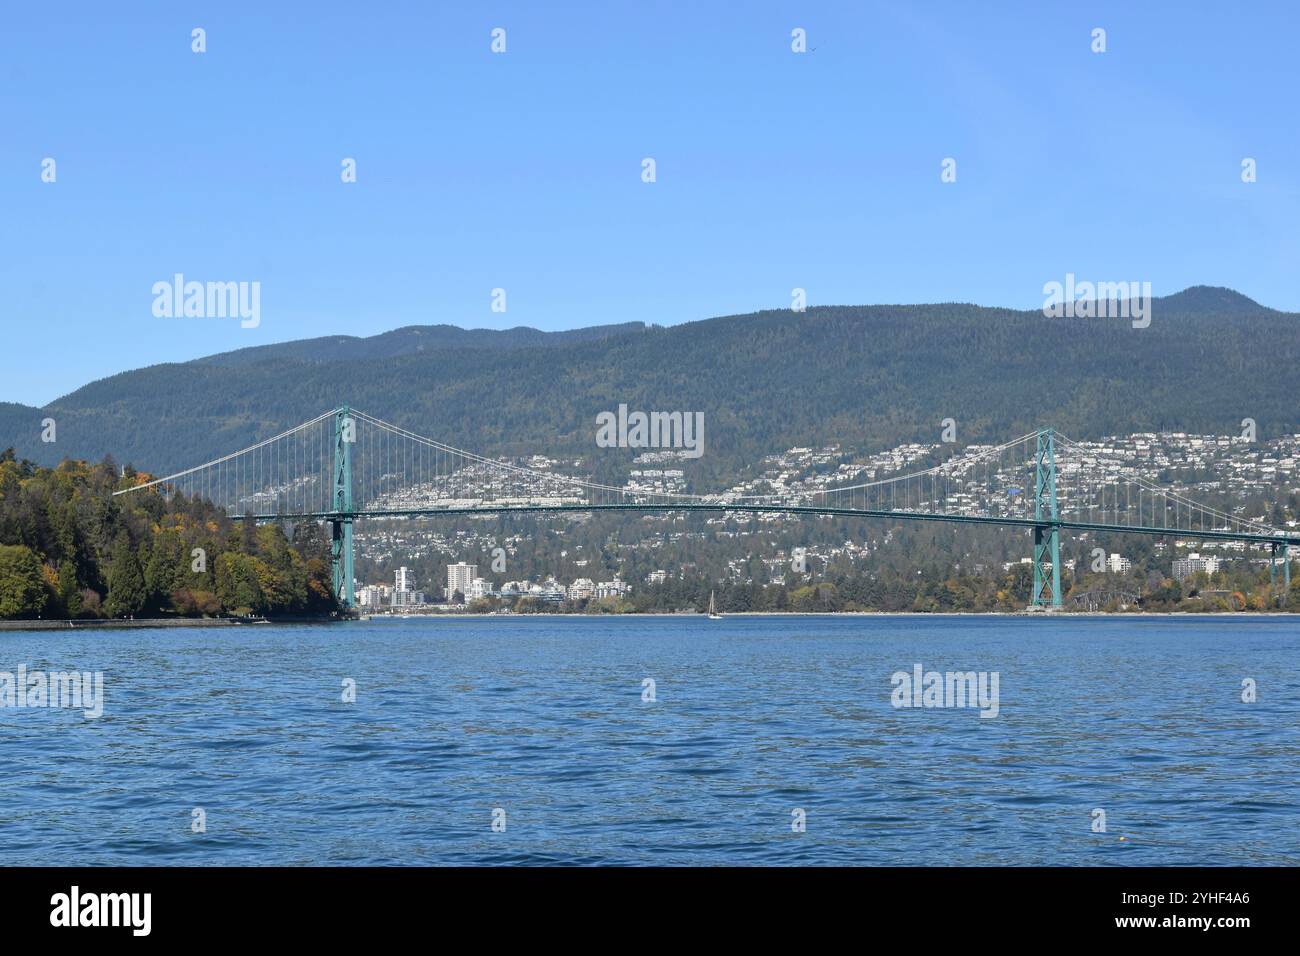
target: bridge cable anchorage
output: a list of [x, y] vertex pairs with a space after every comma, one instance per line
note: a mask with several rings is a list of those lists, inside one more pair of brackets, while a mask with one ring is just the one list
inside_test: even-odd
[[1075, 441], [1051, 429], [1039, 429], [1000, 444], [967, 446], [936, 465], [909, 472], [908, 466], [941, 453], [943, 445], [904, 445], [866, 462], [843, 461], [836, 475], [846, 484], [815, 474], [761, 480], [767, 490], [755, 493], [755, 482], [712, 494], [679, 493], [646, 483], [650, 477], [635, 471], [623, 487], [480, 455], [440, 442], [345, 405], [232, 453], [161, 478], [151, 478], [113, 493], [122, 496], [152, 488], [168, 495], [207, 501], [236, 519], [330, 521], [335, 587], [345, 604], [352, 604], [351, 530], [357, 518], [609, 510], [680, 511], [830, 515], [977, 523], [1034, 530], [1035, 603], [1060, 606], [1059, 531], [1063, 530], [1183, 535], [1284, 545], [1300, 538], [1194, 501], [1175, 490], [1156, 485], [1098, 445]]

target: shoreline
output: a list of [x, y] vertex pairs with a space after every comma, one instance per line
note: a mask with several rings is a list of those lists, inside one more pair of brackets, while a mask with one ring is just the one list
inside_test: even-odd
[[345, 619], [314, 618], [250, 619], [228, 618], [143, 618], [139, 619], [64, 619], [0, 620], [0, 631], [128, 630], [133, 629], [235, 627], [271, 625], [294, 625], [340, 623]]
[[[769, 611], [731, 612], [721, 615], [721, 619], [752, 617], [822, 617], [826, 618], [885, 617], [923, 618], [954, 617], [988, 618], [998, 617], [1049, 618], [1163, 618], [1167, 617], [1231, 619], [1261, 617], [1300, 618], [1300, 613], [1277, 611], [1225, 612], [1157, 611], [1121, 612], [1087, 611], [1046, 612], [1023, 611], [958, 611], [936, 612], [899, 611], [809, 612]], [[366, 616], [360, 619], [366, 621], [453, 618], [462, 619], [537, 619], [550, 620], [571, 618], [584, 619], [655, 618], [708, 618], [704, 612], [636, 612], [601, 614], [572, 613], [568, 614], [501, 614], [461, 612], [436, 612], [438, 613], [397, 615], [381, 614]]]
[[[380, 614], [356, 618], [278, 619], [189, 618], [118, 620], [107, 619], [47, 620], [0, 620], [0, 632], [161, 629], [172, 628], [216, 628], [262, 626], [299, 626], [413, 620], [425, 621], [443, 619], [493, 621], [502, 619], [554, 621], [563, 619], [598, 620], [641, 619], [708, 619], [704, 612], [633, 612], [618, 614], [519, 614], [501, 615], [488, 613], [441, 612], [437, 613], [400, 615]], [[1110, 612], [950, 611], [946, 612], [882, 611], [827, 612], [750, 611], [725, 614], [721, 618], [913, 618], [922, 619], [945, 618], [1112, 619], [1159, 619], [1174, 618], [1207, 619], [1300, 618], [1300, 614], [1277, 611], [1247, 612], [1180, 612], [1174, 611]]]

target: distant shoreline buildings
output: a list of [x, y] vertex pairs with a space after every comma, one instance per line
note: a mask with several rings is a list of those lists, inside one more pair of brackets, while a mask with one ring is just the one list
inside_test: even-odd
[[[524, 580], [506, 581], [498, 591], [490, 581], [478, 576], [476, 564], [458, 562], [447, 565], [447, 585], [443, 588], [444, 604], [454, 606], [463, 606], [480, 599], [495, 598], [511, 601], [526, 598], [553, 605], [620, 597], [629, 593], [631, 587], [616, 575], [611, 580], [598, 582], [582, 577], [566, 587], [551, 576], [539, 584]], [[391, 608], [410, 608], [430, 605], [425, 593], [416, 587], [413, 571], [404, 566], [396, 570], [394, 587], [373, 583], [357, 589], [358, 606], [372, 610]]]
[[359, 606], [373, 609], [387, 606], [396, 608], [420, 606], [427, 603], [424, 591], [416, 589], [413, 572], [409, 567], [402, 566], [395, 571], [395, 584], [391, 588], [385, 585], [365, 585], [357, 590], [357, 601]]

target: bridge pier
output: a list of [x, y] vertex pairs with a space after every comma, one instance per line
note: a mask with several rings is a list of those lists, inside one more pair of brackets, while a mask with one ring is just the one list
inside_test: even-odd
[[332, 584], [341, 604], [350, 609], [355, 606], [355, 589], [353, 559], [352, 532], [353, 518], [347, 517], [340, 519], [331, 519], [331, 542]]
[[[1038, 431], [1036, 447], [1034, 515], [1035, 521], [1033, 559], [1034, 576], [1031, 606], [1062, 607], [1062, 596], [1060, 578], [1060, 528], [1058, 518], [1054, 430], [1049, 428]], [[1050, 576], [1044, 572], [1044, 564], [1050, 560]]]
[[1289, 542], [1272, 542], [1270, 550], [1270, 591], [1276, 593], [1279, 559], [1282, 567], [1283, 585], [1280, 597], [1280, 604], [1285, 606], [1288, 600], [1291, 576], [1290, 571]]
[[1289, 541], [1281, 545], [1281, 556], [1283, 568], [1284, 584], [1282, 599], [1283, 606], [1287, 604], [1291, 582], [1291, 574], [1289, 552]]
[[[1034, 579], [1031, 603], [1035, 606], [1050, 605], [1054, 607], [1062, 607], [1062, 594], [1060, 580], [1059, 527], [1054, 525], [1035, 526], [1033, 555]], [[1044, 571], [1044, 565], [1050, 562], [1050, 573]]]

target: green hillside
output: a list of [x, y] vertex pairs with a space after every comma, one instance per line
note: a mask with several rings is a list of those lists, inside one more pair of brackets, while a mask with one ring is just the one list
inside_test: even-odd
[[[606, 327], [591, 337], [571, 333], [518, 335], [516, 345], [429, 328], [416, 349], [410, 328], [378, 347], [372, 339], [320, 339], [135, 370], [94, 382], [42, 409], [0, 405], [0, 445], [48, 466], [66, 456], [96, 460], [106, 454], [156, 473], [193, 465], [251, 443], [344, 402], [425, 435], [484, 454], [554, 452], [585, 456], [599, 469], [626, 462], [631, 453], [595, 448], [595, 417], [623, 402], [633, 409], [703, 411], [706, 453], [692, 473], [703, 486], [729, 481], [763, 455], [796, 445], [837, 441], [859, 448], [881, 448], [905, 440], [935, 441], [943, 418], [957, 419], [959, 442], [1004, 439], [1047, 423], [1074, 437], [1149, 430], [1237, 432], [1244, 417], [1256, 419], [1261, 435], [1300, 430], [1296, 367], [1300, 359], [1300, 316], [1265, 308], [1230, 290], [1199, 287], [1154, 302], [1150, 327], [1136, 330], [1123, 319], [1047, 319], [1039, 311], [1016, 311], [961, 304], [811, 308], [805, 313], [768, 311], [661, 327]], [[58, 442], [40, 443], [40, 419], [57, 420]]]

